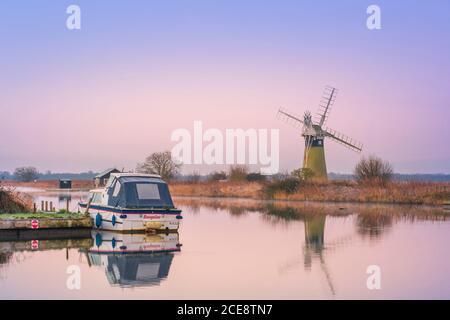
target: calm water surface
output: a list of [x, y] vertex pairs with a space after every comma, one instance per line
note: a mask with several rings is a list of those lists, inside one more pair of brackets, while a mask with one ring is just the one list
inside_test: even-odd
[[[14, 240], [3, 237], [0, 241], [0, 298], [51, 298], [74, 299], [82, 298], [145, 299], [258, 299], [423, 298], [450, 298], [450, 215], [441, 209], [422, 209], [394, 206], [364, 206], [345, 204], [326, 204], [276, 203], [246, 200], [215, 200], [187, 198], [175, 198], [176, 204], [183, 209], [184, 217], [178, 234], [125, 236], [106, 232], [92, 232], [83, 238], [39, 239]], [[71, 207], [76, 209], [76, 202], [85, 197], [84, 193], [61, 194], [49, 193], [34, 193], [35, 201], [53, 201], [55, 206], [64, 208], [68, 196], [71, 200]], [[366, 270], [369, 265], [378, 265], [381, 269], [381, 290], [368, 290], [366, 283], [368, 276]], [[79, 267], [81, 278], [81, 290], [68, 290], [69, 272], [74, 265]], [[125, 247], [136, 253], [126, 255], [116, 253]]]

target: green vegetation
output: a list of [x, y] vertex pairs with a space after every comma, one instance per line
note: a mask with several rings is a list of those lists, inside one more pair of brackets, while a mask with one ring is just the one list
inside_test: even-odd
[[23, 219], [25, 220], [30, 219], [78, 219], [83, 218], [86, 216], [84, 214], [76, 213], [42, 213], [39, 212], [35, 213], [8, 213], [0, 214], [0, 219], [11, 220], [18, 219], [16, 220]]
[[263, 193], [266, 197], [271, 198], [272, 198], [278, 193], [293, 194], [297, 192], [302, 182], [300, 179], [293, 177], [289, 177], [284, 179], [274, 181], [269, 183], [265, 185], [263, 189]]
[[[236, 165], [229, 168], [228, 181], [233, 182], [242, 182], [246, 181], [251, 182], [262, 182], [266, 180], [266, 176], [265, 176], [258, 172], [249, 172], [248, 168], [246, 166], [240, 165]], [[218, 180], [221, 180], [226, 179], [227, 175], [223, 173], [220, 176], [220, 173], [217, 173], [221, 179]], [[217, 179], [215, 180], [211, 180], [214, 181], [218, 181]]]
[[292, 195], [298, 192], [300, 188], [313, 183], [314, 172], [309, 168], [301, 168], [295, 170], [291, 172], [290, 176], [273, 181], [266, 184], [265, 185], [262, 190], [263, 194], [266, 198], [273, 198], [278, 194]]
[[213, 182], [224, 180], [228, 179], [227, 178], [227, 176], [226, 172], [222, 171], [216, 171], [214, 172], [213, 172], [209, 175], [207, 180]]
[[314, 176], [314, 172], [309, 168], [302, 168], [292, 171], [291, 175], [294, 177], [298, 178], [298, 179], [303, 181], [307, 181], [311, 180]]
[[246, 179], [247, 181], [252, 182], [261, 182], [266, 180], [266, 176], [261, 174], [262, 173], [255, 172], [257, 173], [251, 173], [247, 174]]
[[236, 182], [242, 181], [246, 181], [246, 179], [248, 172], [248, 168], [245, 166], [238, 165], [230, 167], [229, 174], [229, 181]]

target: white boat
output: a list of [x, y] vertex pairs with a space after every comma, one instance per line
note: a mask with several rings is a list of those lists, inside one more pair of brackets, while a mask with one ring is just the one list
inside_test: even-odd
[[94, 227], [98, 229], [126, 232], [159, 231], [176, 231], [179, 227], [179, 223], [182, 218], [181, 211], [174, 206], [167, 184], [157, 175], [126, 173], [112, 173], [104, 189], [92, 189], [87, 202], [80, 202], [80, 207], [85, 209], [90, 215], [93, 220]]

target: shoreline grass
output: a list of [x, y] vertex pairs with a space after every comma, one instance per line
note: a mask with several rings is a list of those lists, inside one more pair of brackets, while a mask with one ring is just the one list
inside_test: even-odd
[[84, 214], [80, 213], [57, 213], [59, 212], [51, 213], [44, 213], [38, 212], [34, 213], [32, 212], [30, 213], [4, 213], [0, 214], [0, 220], [19, 220], [42, 219], [79, 219], [87, 217]]

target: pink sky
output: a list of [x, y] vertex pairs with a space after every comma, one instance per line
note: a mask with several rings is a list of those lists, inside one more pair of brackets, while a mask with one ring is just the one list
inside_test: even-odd
[[[165, 6], [148, 9], [163, 16], [156, 20], [133, 19], [134, 15], [144, 15], [146, 7], [133, 8], [114, 5], [111, 15], [122, 19], [108, 27], [99, 7], [81, 2], [86, 17], [81, 30], [73, 32], [59, 26], [58, 7], [35, 8], [41, 16], [48, 15], [48, 19], [41, 19], [12, 6], [9, 18], [0, 14], [0, 26], [5, 34], [2, 66], [0, 101], [1, 118], [0, 135], [0, 170], [11, 170], [22, 165], [32, 165], [43, 171], [97, 171], [113, 166], [130, 169], [152, 152], [172, 149], [171, 132], [179, 128], [193, 129], [193, 121], [201, 120], [205, 128], [251, 128], [280, 129], [280, 170], [291, 170], [301, 165], [303, 146], [299, 131], [276, 119], [277, 108], [283, 107], [301, 114], [308, 108], [315, 113], [324, 86], [330, 84], [340, 90], [327, 125], [364, 143], [364, 155], [375, 154], [392, 162], [397, 172], [450, 172], [450, 152], [444, 141], [450, 134], [448, 123], [450, 97], [448, 91], [450, 65], [448, 59], [450, 40], [437, 36], [449, 24], [438, 19], [442, 8], [436, 5], [426, 8], [418, 5], [409, 9], [422, 13], [424, 22], [411, 21], [401, 7], [385, 4], [386, 17], [384, 29], [373, 31], [366, 30], [364, 6], [347, 5], [341, 10], [349, 16], [333, 16], [333, 6], [320, 13], [321, 6], [290, 4], [269, 15], [275, 3], [267, 4], [250, 22], [245, 19], [251, 8], [244, 6], [234, 20], [229, 21], [234, 3], [220, 9], [201, 5], [189, 16], [184, 10], [176, 13], [182, 20], [169, 26], [163, 18], [168, 12]], [[351, 172], [360, 156], [328, 140], [326, 147], [328, 171]], [[207, 173], [209, 166], [185, 167], [185, 173], [196, 169]], [[19, 23], [26, 20], [36, 25], [32, 31]], [[313, 18], [320, 14], [326, 15], [319, 23]]]

